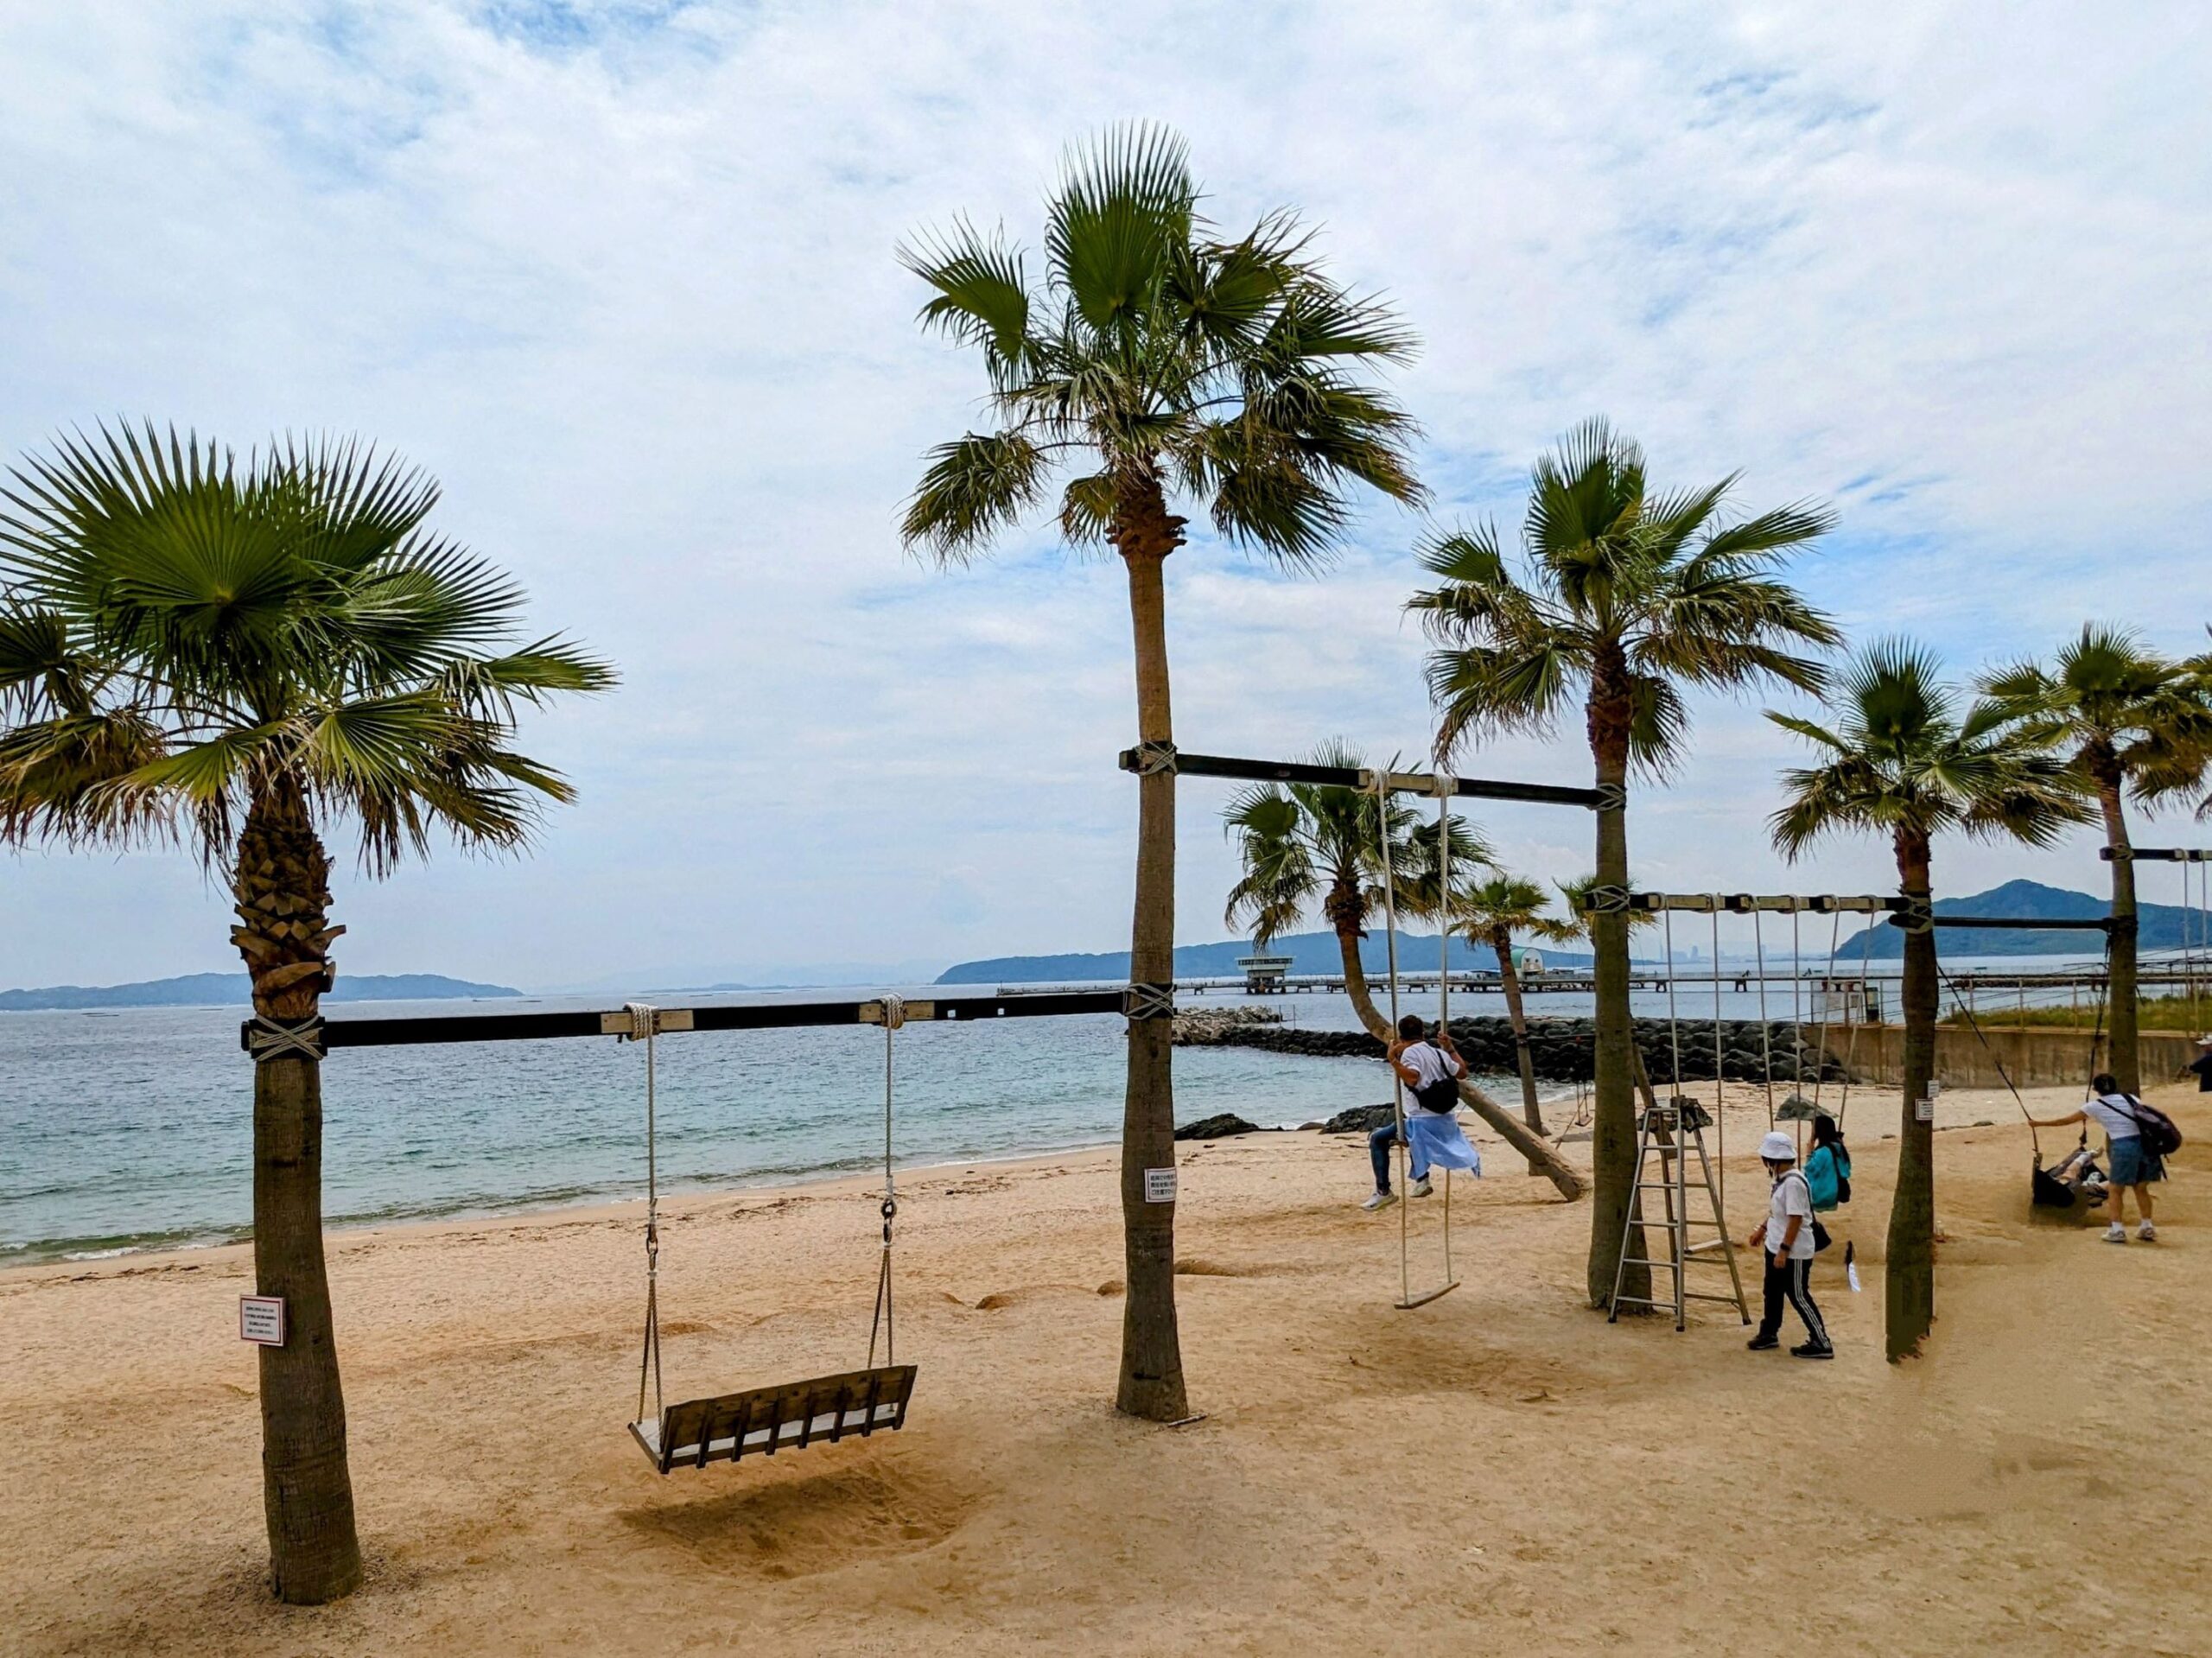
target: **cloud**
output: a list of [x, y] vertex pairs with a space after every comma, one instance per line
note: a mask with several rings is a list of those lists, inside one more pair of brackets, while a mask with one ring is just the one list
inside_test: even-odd
[[[1939, 6], [1329, 7], [530, 3], [147, 7], [116, 3], [13, 10], [1, 22], [0, 448], [19, 454], [72, 422], [148, 413], [248, 442], [275, 429], [371, 433], [444, 481], [441, 524], [522, 576], [546, 626], [575, 630], [625, 666], [620, 697], [542, 716], [531, 740], [585, 791], [525, 863], [441, 862], [340, 893], [354, 970], [422, 967], [535, 983], [588, 980], [601, 965], [920, 958], [1113, 944], [1126, 931], [1134, 794], [1111, 760], [1132, 730], [1126, 606], [1117, 569], [1021, 535], [995, 563], [941, 575], [901, 554], [894, 524], [922, 451], [975, 417], [976, 365], [914, 328], [918, 294], [891, 256], [899, 238], [963, 213], [1028, 241], [1065, 143], [1110, 120], [1151, 116], [1184, 129], [1223, 224], [1295, 204], [1345, 276], [1394, 294], [1427, 342], [1400, 387], [1421, 421], [1438, 518], [1516, 516], [1527, 463], [1559, 430], [1599, 410], [1643, 438], [1669, 480], [1743, 473], [1746, 504], [1831, 498], [1844, 523], [1805, 585], [1859, 632], [1910, 626], [1966, 667], [2048, 645], [2090, 612], [2198, 643], [2209, 396], [2200, 276], [2211, 262], [2202, 27], [2192, 10]], [[1380, 754], [1426, 743], [1420, 635], [1400, 619], [1419, 521], [1375, 509], [1325, 576], [1280, 578], [1202, 539], [1173, 562], [1170, 598], [1179, 738], [1190, 747], [1287, 752], [1340, 733]], [[117, 978], [221, 964], [224, 906], [183, 861], [27, 858], [6, 871], [0, 981]], [[1881, 881], [1880, 848], [1841, 846], [1799, 878], [1781, 874], [1761, 826], [1788, 744], [1745, 705], [1700, 705], [1698, 757], [1635, 823], [1638, 863], [1677, 886]], [[1212, 791], [1184, 792], [1181, 930], [1216, 937], [1229, 868]], [[1575, 873], [1583, 826], [1526, 810], [1492, 817], [1500, 842], [1548, 875]], [[2067, 860], [1947, 848], [1947, 886], [2030, 871], [2081, 886], [2099, 874], [2081, 846]], [[1580, 778], [1573, 731], [1484, 757], [1526, 776]]]

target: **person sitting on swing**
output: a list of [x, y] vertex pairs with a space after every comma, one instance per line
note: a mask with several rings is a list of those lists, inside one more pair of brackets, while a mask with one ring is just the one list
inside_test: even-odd
[[[1435, 1164], [1480, 1172], [1479, 1157], [1460, 1130], [1456, 1115], [1458, 1081], [1467, 1074], [1467, 1067], [1446, 1029], [1429, 1038], [1419, 1015], [1407, 1014], [1398, 1021], [1398, 1038], [1387, 1049], [1388, 1062], [1413, 1096], [1405, 1111], [1405, 1139], [1410, 1160], [1411, 1197], [1431, 1196], [1430, 1167]], [[1395, 1121], [1371, 1131], [1370, 1151], [1376, 1185], [1362, 1208], [1374, 1211], [1396, 1201], [1390, 1182], [1391, 1150], [1400, 1139]]]
[[2126, 1192], [2133, 1189], [2140, 1221], [2138, 1236], [2145, 1242], [2157, 1241], [2151, 1185], [2164, 1178], [2162, 1160], [2144, 1147], [2141, 1121], [2130, 1108], [2142, 1102], [2121, 1090], [2114, 1076], [2101, 1072], [2091, 1080], [2092, 1096], [2077, 1111], [2053, 1120], [2028, 1118], [2035, 1128], [2061, 1128], [2094, 1121], [2105, 1129], [2107, 1138], [2107, 1165], [2112, 1207], [2104, 1241], [2124, 1245], [2128, 1239], [2123, 1217]]

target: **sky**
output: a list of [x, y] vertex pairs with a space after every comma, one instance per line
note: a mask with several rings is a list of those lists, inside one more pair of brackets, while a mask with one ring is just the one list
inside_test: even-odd
[[[435, 971], [534, 988], [652, 981], [908, 979], [972, 956], [1126, 943], [1136, 797], [1113, 756], [1135, 738], [1128, 623], [1121, 571], [1027, 527], [977, 566], [942, 574], [902, 550], [896, 524], [926, 449], [980, 420], [980, 365], [915, 324], [924, 294], [894, 257], [899, 241], [964, 215], [1032, 247], [1067, 146], [1125, 119], [1179, 128], [1221, 226], [1294, 207], [1338, 276], [1393, 299], [1423, 344], [1391, 386], [1419, 420], [1426, 511], [1363, 505], [1325, 572], [1288, 576], [1199, 535], [1169, 562], [1178, 740], [1199, 751], [1284, 757], [1342, 736], [1379, 758], [1426, 752], [1425, 640], [1402, 614], [1423, 534], [1488, 517], [1513, 531], [1535, 455], [1592, 413], [1640, 438], [1663, 483], [1740, 476], [1741, 506], [1829, 501], [1839, 528], [1795, 574], [1857, 638], [1908, 631], [1965, 676], [2055, 645], [2093, 615], [2178, 652], [2204, 641], [2212, 397], [2203, 306], [2212, 255], [2212, 48], [2202, 5], [1899, 4], [738, 4], [652, 0], [73, 3], [0, 11], [0, 462], [98, 420], [153, 418], [247, 448], [276, 432], [359, 433], [429, 471], [445, 491], [433, 523], [518, 576], [537, 626], [574, 633], [620, 665], [621, 690], [533, 715], [524, 744], [580, 787], [524, 859], [439, 854], [373, 884], [346, 861], [335, 891], [342, 972]], [[115, 981], [232, 967], [226, 896], [188, 855], [0, 855], [0, 986]], [[1764, 823], [1795, 747], [1751, 700], [1700, 699], [1688, 762], [1630, 818], [1637, 880], [1670, 890], [1877, 891], [1894, 882], [1883, 846], [1839, 839], [1794, 872], [1771, 852]], [[1233, 868], [1216, 783], [1182, 785], [1178, 937], [1215, 940]], [[2094, 890], [2102, 877], [2086, 830], [2056, 853], [1944, 844], [1937, 889], [1966, 893], [2017, 875]], [[1480, 822], [1508, 864], [1545, 878], [1588, 867], [1590, 821], [1573, 810], [1497, 807]], [[1573, 727], [1469, 755], [1459, 771], [1580, 784], [1590, 764]]]

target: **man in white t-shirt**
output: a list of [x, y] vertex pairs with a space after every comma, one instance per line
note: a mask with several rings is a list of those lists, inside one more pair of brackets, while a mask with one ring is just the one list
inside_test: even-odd
[[2144, 1150], [2140, 1122], [2132, 1108], [2140, 1102], [2121, 1090], [2112, 1074], [2100, 1074], [2092, 1078], [2091, 1095], [2079, 1110], [2056, 1120], [2029, 1119], [2036, 1128], [2061, 1128], [2094, 1121], [2107, 1134], [2107, 1169], [2112, 1206], [2106, 1242], [2125, 1244], [2127, 1240], [2123, 1206], [2126, 1191], [2133, 1191], [2140, 1219], [2139, 1236], [2143, 1242], [2157, 1241], [2151, 1185], [2164, 1178], [2162, 1161]]
[[[1410, 1130], [1413, 1119], [1427, 1117], [1456, 1121], [1456, 1079], [1465, 1077], [1467, 1069], [1447, 1030], [1429, 1038], [1419, 1016], [1408, 1014], [1399, 1020], [1397, 1039], [1388, 1046], [1387, 1058], [1395, 1074], [1414, 1096], [1405, 1108]], [[1395, 1120], [1370, 1132], [1370, 1157], [1375, 1177], [1375, 1189], [1360, 1207], [1371, 1212], [1397, 1201], [1390, 1185], [1390, 1158], [1400, 1134]], [[1431, 1195], [1426, 1140], [1409, 1133], [1411, 1197]], [[1424, 1099], [1434, 1099], [1436, 1107], [1428, 1107]]]
[[1795, 1146], [1789, 1134], [1777, 1131], [1764, 1135], [1758, 1152], [1773, 1183], [1769, 1218], [1751, 1234], [1749, 1246], [1761, 1250], [1764, 1261], [1763, 1317], [1757, 1332], [1748, 1345], [1752, 1351], [1777, 1349], [1785, 1300], [1805, 1325], [1808, 1341], [1789, 1350], [1795, 1357], [1832, 1359], [1833, 1347], [1809, 1288], [1809, 1270], [1816, 1250], [1810, 1186], [1796, 1163]]

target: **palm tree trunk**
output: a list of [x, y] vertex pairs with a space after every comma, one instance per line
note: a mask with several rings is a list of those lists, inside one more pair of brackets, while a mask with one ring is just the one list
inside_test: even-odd
[[[1189, 1416], [1174, 1299], [1174, 1202], [1147, 1201], [1146, 1172], [1176, 1165], [1170, 1019], [1131, 1019], [1127, 1032], [1127, 1077], [1121, 1176], [1127, 1291], [1116, 1409], [1155, 1422], [1179, 1420]], [[1127, 569], [1133, 626], [1140, 740], [1167, 745], [1173, 741], [1169, 670], [1164, 619], [1163, 561], [1179, 543], [1183, 520], [1168, 514], [1156, 482], [1151, 482], [1115, 535]], [[1155, 772], [1139, 777], [1139, 820], [1131, 954], [1131, 979], [1135, 983], [1173, 983], [1176, 794], [1173, 772]]]
[[[1531, 1172], [1548, 1178], [1566, 1198], [1573, 1202], [1584, 1195], [1586, 1186], [1580, 1177], [1538, 1133], [1533, 1133], [1469, 1078], [1461, 1078], [1458, 1090], [1460, 1101], [1528, 1160]], [[1388, 1019], [1375, 1007], [1360, 959], [1360, 933], [1337, 930], [1348, 997], [1363, 1027], [1378, 1040], [1387, 1044], [1394, 1036]]]
[[[1522, 1099], [1523, 1117], [1532, 1134], [1541, 1137], [1546, 1133], [1541, 1118], [1527, 1023], [1516, 969], [1513, 960], [1510, 930], [1502, 927], [1493, 930], [1490, 941], [1498, 961], [1502, 989], [1515, 1042], [1516, 1064]], [[1535, 1175], [1544, 1172], [1535, 1159], [1530, 1159], [1529, 1172]]]
[[[257, 1292], [285, 1302], [285, 1344], [258, 1349], [264, 1501], [274, 1592], [289, 1604], [316, 1604], [339, 1598], [359, 1585], [362, 1572], [347, 1459], [346, 1419], [323, 1246], [321, 1202], [321, 1106], [319, 1060], [290, 1051], [255, 1065], [253, 1230]], [[240, 837], [233, 891], [241, 924], [232, 934], [251, 973], [256, 1013], [291, 1026], [315, 1017], [325, 981], [328, 943], [342, 930], [327, 927], [328, 863], [295, 780], [286, 778], [252, 804]]]
[[[1610, 1306], [1635, 1200], [1636, 1126], [1633, 1033], [1630, 1015], [1628, 915], [1621, 910], [1592, 915], [1595, 997], [1592, 1158], [1594, 1195], [1586, 1286], [1592, 1307]], [[1617, 644], [1600, 650], [1594, 665], [1586, 718], [1597, 783], [1601, 789], [1625, 789], [1631, 709], [1625, 659]], [[1602, 809], [1596, 814], [1595, 873], [1598, 886], [1625, 889], [1629, 877], [1624, 808]], [[1649, 1268], [1631, 1264], [1620, 1280], [1624, 1296], [1649, 1298]], [[1637, 1260], [1649, 1256], [1639, 1226], [1628, 1240], [1628, 1254]]]
[[[2140, 1092], [2140, 1065], [2139, 1046], [2139, 910], [2129, 837], [2124, 815], [2120, 772], [2116, 761], [2107, 753], [2092, 758], [2108, 847], [2114, 852], [2111, 862], [2112, 924], [2108, 937], [2108, 980], [2111, 1071], [2122, 1089], [2132, 1094]], [[2091, 1069], [2096, 1069], [2096, 1055], [2091, 1054]]]
[[[1939, 996], [1936, 943], [1933, 931], [1905, 933], [1901, 992], [1904, 1032], [1899, 1166], [1888, 1232], [1885, 1276], [1885, 1348], [1891, 1362], [1916, 1354], [1933, 1324], [1934, 1235], [1933, 1124], [1917, 1111], [1933, 1078]], [[1902, 895], [1926, 905], [1931, 897], [1929, 846], [1927, 836], [1900, 829], [1895, 838]]]

